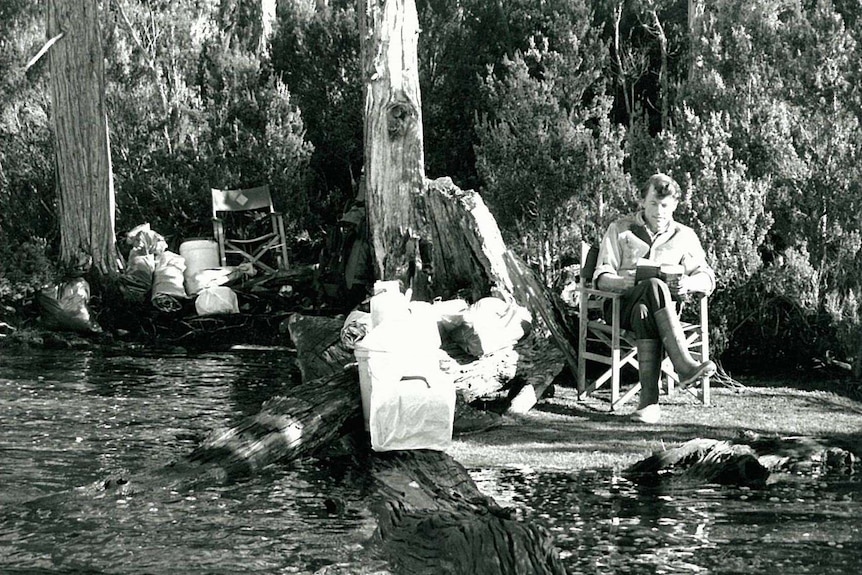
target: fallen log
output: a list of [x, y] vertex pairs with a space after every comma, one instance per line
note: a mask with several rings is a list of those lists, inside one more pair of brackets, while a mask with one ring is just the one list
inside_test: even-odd
[[515, 378], [520, 384], [511, 396], [507, 412], [522, 414], [527, 412], [535, 406], [552, 386], [556, 378], [567, 367], [567, 362], [562, 351], [550, 340], [546, 338], [529, 337], [516, 345], [515, 349], [519, 356]]
[[371, 474], [378, 489], [379, 502], [373, 507], [379, 521], [374, 541], [397, 573], [440, 573], [482, 575], [519, 574], [557, 574], [565, 571], [548, 532], [543, 526], [519, 520], [513, 510], [500, 507], [493, 499], [482, 494], [462, 466], [444, 453], [428, 451], [411, 451], [377, 454], [371, 460]]
[[188, 458], [193, 462], [219, 465], [233, 475], [253, 473], [267, 465], [313, 455], [325, 457], [329, 446], [345, 434], [351, 434], [352, 456], [356, 470], [369, 472], [374, 490], [370, 507], [379, 521], [372, 542], [377, 554], [385, 558], [397, 573], [446, 573], [472, 575], [525, 574], [561, 574], [566, 572], [545, 527], [520, 520], [515, 512], [503, 508], [481, 493], [465, 469], [445, 453], [423, 450], [372, 454], [366, 434], [362, 432], [358, 377], [355, 367], [343, 368], [344, 355], [336, 353], [325, 354], [333, 363], [322, 361], [320, 351], [336, 345], [332, 335], [323, 336], [327, 328], [331, 332], [339, 323], [324, 319], [295, 317], [289, 323], [303, 373], [320, 377], [300, 383], [290, 390], [290, 397], [278, 397], [267, 401], [257, 415], [247, 418], [236, 427], [212, 433]]
[[297, 361], [303, 381], [309, 381], [323, 376], [341, 371], [344, 366], [355, 361], [352, 351], [346, 348], [341, 341], [340, 332], [344, 322], [343, 318], [320, 316], [309, 316], [296, 313], [290, 316], [285, 323], [285, 328], [297, 349]]
[[[231, 477], [245, 476], [255, 472], [272, 463], [293, 461], [311, 455], [339, 438], [345, 433], [344, 426], [352, 417], [357, 422], [361, 419], [361, 404], [357, 371], [353, 368], [334, 372], [303, 383], [290, 389], [290, 395], [273, 397], [262, 405], [260, 412], [245, 419], [237, 426], [212, 432], [187, 458], [193, 463], [214, 463], [225, 469]], [[362, 426], [355, 422], [354, 428]]]
[[711, 483], [757, 487], [764, 487], [773, 475], [779, 473], [801, 474], [813, 478], [822, 473], [854, 471], [862, 457], [862, 444], [842, 438], [784, 437], [764, 437], [748, 432], [743, 432], [735, 440], [722, 440], [699, 438], [688, 441], [679, 446], [656, 452], [626, 469], [626, 475], [639, 482], [652, 482], [666, 478], [683, 479]]
[[[339, 371], [346, 365], [355, 361], [353, 352], [342, 344], [340, 333], [344, 319], [294, 314], [287, 321], [287, 329], [297, 349], [297, 360], [304, 381]], [[468, 403], [485, 398], [495, 398], [517, 374], [519, 355], [513, 348], [505, 348], [479, 358], [470, 356], [455, 346], [447, 346], [441, 351], [440, 360], [441, 369], [452, 377], [461, 399]]]

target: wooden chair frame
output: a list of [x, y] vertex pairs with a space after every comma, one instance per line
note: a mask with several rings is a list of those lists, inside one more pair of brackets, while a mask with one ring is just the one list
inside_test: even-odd
[[[636, 341], [634, 334], [621, 328], [621, 294], [590, 287], [583, 277], [579, 282], [578, 380], [577, 385], [579, 397], [588, 396], [610, 381], [610, 407], [612, 411], [623, 405], [638, 393], [641, 386], [637, 383], [623, 393], [620, 388], [620, 371], [626, 364], [638, 369]], [[707, 297], [702, 296], [697, 299], [698, 322], [694, 323], [682, 322], [687, 344], [694, 358], [701, 362], [709, 360], [708, 315]], [[681, 380], [666, 355], [661, 363], [660, 388], [671, 396]], [[704, 377], [682, 388], [705, 405], [710, 405], [710, 377]], [[588, 384], [586, 378], [586, 364], [588, 360], [609, 366], [600, 376]], [[606, 300], [611, 300], [611, 322], [607, 323], [600, 312]], [[587, 350], [590, 343], [601, 351]]]
[[[266, 272], [275, 273], [276, 269], [262, 260], [263, 256], [272, 250], [276, 252], [277, 269], [284, 270], [288, 268], [288, 257], [283, 215], [274, 209], [269, 187], [265, 185], [253, 188], [230, 190], [211, 188], [213, 229], [219, 252], [220, 266], [226, 266], [227, 254], [235, 254]], [[222, 212], [236, 212], [267, 209], [272, 231], [254, 238], [230, 238], [226, 236], [224, 220], [218, 216]]]

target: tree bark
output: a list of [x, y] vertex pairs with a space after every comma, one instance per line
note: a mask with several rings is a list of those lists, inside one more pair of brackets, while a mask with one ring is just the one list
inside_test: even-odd
[[361, 50], [364, 75], [365, 117], [364, 139], [366, 187], [366, 204], [377, 279], [401, 279], [405, 285], [412, 285], [412, 278], [422, 265], [419, 249], [419, 226], [414, 202], [424, 187], [424, 167], [420, 92], [418, 77], [418, 46], [419, 24], [414, 0], [362, 0], [360, 18]]
[[78, 261], [82, 253], [91, 256], [94, 268], [103, 274], [115, 274], [118, 270], [118, 255], [115, 238], [115, 204], [105, 100], [104, 59], [101, 43], [96, 0], [48, 0], [48, 37], [65, 34], [50, 50], [52, 117], [54, 128], [60, 210], [60, 260], [68, 265]]

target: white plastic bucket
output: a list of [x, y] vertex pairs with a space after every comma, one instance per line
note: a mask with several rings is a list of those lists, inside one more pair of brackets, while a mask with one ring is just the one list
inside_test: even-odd
[[218, 252], [218, 246], [215, 240], [211, 239], [192, 239], [184, 242], [180, 245], [179, 254], [185, 259], [186, 267], [184, 274], [184, 279], [187, 292], [191, 294], [199, 292], [199, 288], [193, 286], [195, 275], [202, 270], [221, 267]]
[[376, 327], [387, 321], [402, 321], [410, 319], [410, 311], [408, 305], [408, 301], [404, 295], [398, 291], [384, 291], [372, 297], [370, 301], [371, 324], [372, 328]]
[[218, 246], [216, 241], [212, 239], [193, 239], [184, 242], [180, 245], [179, 252], [186, 260], [186, 272], [192, 275], [200, 270], [219, 267], [220, 263], [218, 253]]

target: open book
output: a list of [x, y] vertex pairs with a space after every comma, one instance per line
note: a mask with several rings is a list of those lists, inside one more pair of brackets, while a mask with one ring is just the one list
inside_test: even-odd
[[637, 263], [635, 278], [636, 283], [646, 279], [656, 277], [668, 283], [674, 282], [684, 275], [684, 266], [677, 264], [661, 264], [645, 258], [640, 258]]

